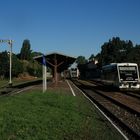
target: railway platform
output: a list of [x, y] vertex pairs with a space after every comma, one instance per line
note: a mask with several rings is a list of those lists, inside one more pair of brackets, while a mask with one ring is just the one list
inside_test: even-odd
[[[107, 118], [104, 117], [98, 109], [98, 108], [94, 106], [94, 103], [88, 99], [80, 89], [76, 87], [72, 81], [68, 80], [63, 80], [58, 82], [56, 83], [58, 84], [54, 83], [49, 83], [48, 86], [46, 93], [46, 95], [48, 91], [52, 91], [58, 94], [65, 93], [66, 96], [71, 96], [77, 100], [78, 102], [79, 98], [85, 101], [83, 102], [89, 105], [88, 106], [92, 111], [93, 114], [85, 114], [88, 112], [80, 112], [80, 110], [76, 113], [81, 113], [86, 115], [87, 115], [87, 119], [89, 125], [91, 120], [92, 121], [91, 123], [92, 125], [92, 122], [95, 122], [95, 127], [93, 124], [92, 128], [93, 134], [95, 129], [99, 129], [99, 132], [96, 130], [96, 135], [100, 135], [100, 131], [103, 131], [105, 134], [102, 134], [105, 136], [97, 136], [98, 138], [100, 137], [100, 139], [106, 139], [106, 132], [107, 134], [114, 139], [125, 139], [127, 140], [127, 138], [123, 132], [121, 132], [121, 130], [116, 129], [113, 124], [110, 123]], [[83, 133], [92, 133], [87, 131]], [[96, 124], [98, 124], [101, 126], [96, 126]], [[81, 104], [77, 103], [78, 106], [81, 106], [79, 105]], [[90, 122], [88, 119], [89, 116], [90, 120]], [[85, 128], [86, 127], [89, 127], [87, 126], [85, 124]], [[42, 88], [41, 86], [38, 88]], [[80, 126], [83, 127], [84, 127], [84, 126]], [[97, 117], [94, 117], [95, 116]]]
[[[1, 106], [5, 106], [5, 104], [14, 104], [10, 109], [6, 106], [5, 110], [8, 112], [6, 116], [11, 113], [11, 110], [18, 110], [19, 117], [16, 113], [12, 112], [13, 114], [9, 121], [12, 122], [14, 117], [17, 120], [21, 120], [20, 124], [24, 124], [25, 127], [22, 135], [29, 135], [28, 131], [30, 131], [32, 137], [35, 130], [35, 136], [39, 139], [41, 135], [43, 140], [47, 137], [51, 139], [63, 139], [70, 140], [68, 139], [75, 140], [89, 140], [93, 139], [97, 140], [100, 139], [104, 140], [108, 139], [121, 140], [127, 139], [104, 117], [88, 98], [86, 98], [84, 94], [69, 80], [63, 80], [56, 83], [48, 82], [47, 88], [46, 92], [42, 93], [42, 84], [34, 85], [21, 89], [15, 93], [10, 95], [14, 96], [1, 97], [2, 103], [1, 101]], [[15, 130], [10, 130], [13, 135], [14, 132], [15, 137], [20, 139], [22, 137], [16, 133], [20, 129], [24, 129], [19, 124], [14, 122], [14, 124], [10, 123]], [[0, 133], [5, 134], [5, 129]], [[22, 121], [28, 119], [28, 123]], [[33, 132], [31, 126], [35, 127]], [[4, 125], [10, 125], [8, 123]], [[41, 124], [37, 122], [41, 122], [42, 126]], [[28, 130], [27, 132], [24, 130]], [[3, 114], [3, 112], [0, 113]]]

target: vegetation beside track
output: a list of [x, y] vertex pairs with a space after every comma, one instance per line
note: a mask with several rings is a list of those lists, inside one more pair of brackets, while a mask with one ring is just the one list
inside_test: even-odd
[[[23, 85], [29, 83], [30, 83], [41, 80], [43, 78], [38, 78], [34, 79], [36, 78], [32, 79], [17, 79], [15, 78], [11, 81], [13, 82], [13, 86]], [[7, 79], [3, 80], [0, 80], [0, 88], [5, 87], [9, 85], [9, 80]]]
[[27, 93], [11, 96], [4, 97], [0, 97], [0, 139], [5, 140], [17, 140], [21, 139], [32, 140], [30, 139], [39, 140], [84, 140], [101, 139], [110, 140], [114, 139], [118, 140], [123, 139], [118, 132], [110, 127], [110, 126], [95, 110], [91, 105], [84, 97], [72, 96], [67, 94], [62, 91], [53, 92], [48, 90], [45, 94], [38, 90]]
[[0, 95], [3, 94], [7, 94], [15, 90], [16, 89], [24, 88], [24, 87], [36, 85], [41, 83], [42, 81], [42, 79], [40, 78], [36, 78], [38, 79], [26, 80], [13, 80], [13, 82], [12, 86], [9, 86], [8, 82], [6, 80], [2, 80], [0, 83]]

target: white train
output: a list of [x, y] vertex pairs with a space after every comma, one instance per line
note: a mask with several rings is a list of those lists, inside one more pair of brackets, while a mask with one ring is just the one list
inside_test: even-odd
[[70, 71], [70, 77], [73, 78], [79, 78], [79, 72], [78, 68], [71, 68]]
[[106, 85], [111, 85], [120, 89], [121, 90], [132, 90], [134, 89], [139, 90], [140, 88], [140, 83], [139, 74], [138, 65], [135, 63], [112, 63], [114, 64], [107, 65], [102, 67], [102, 74], [101, 78], [103, 83]]
[[64, 74], [65, 72], [65, 77], [68, 78], [79, 78], [80, 73], [79, 72], [78, 68], [70, 68], [72, 69], [65, 70]]

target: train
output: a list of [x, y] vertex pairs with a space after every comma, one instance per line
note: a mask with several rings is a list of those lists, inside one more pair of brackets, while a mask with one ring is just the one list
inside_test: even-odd
[[77, 68], [72, 68], [65, 71], [65, 77], [69, 79], [74, 78], [74, 79], [78, 79], [80, 74], [79, 71], [79, 69]]
[[121, 90], [140, 90], [140, 82], [138, 66], [136, 63], [111, 63], [113, 64], [106, 65], [102, 67], [101, 78], [103, 84], [112, 86], [117, 88]]

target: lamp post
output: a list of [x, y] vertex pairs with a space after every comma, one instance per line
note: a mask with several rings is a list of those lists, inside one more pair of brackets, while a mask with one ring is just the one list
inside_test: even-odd
[[12, 86], [12, 46], [13, 40], [0, 40], [0, 43], [5, 43], [6, 41], [9, 45], [10, 49], [10, 62], [9, 67], [10, 65], [9, 70], [9, 86]]

